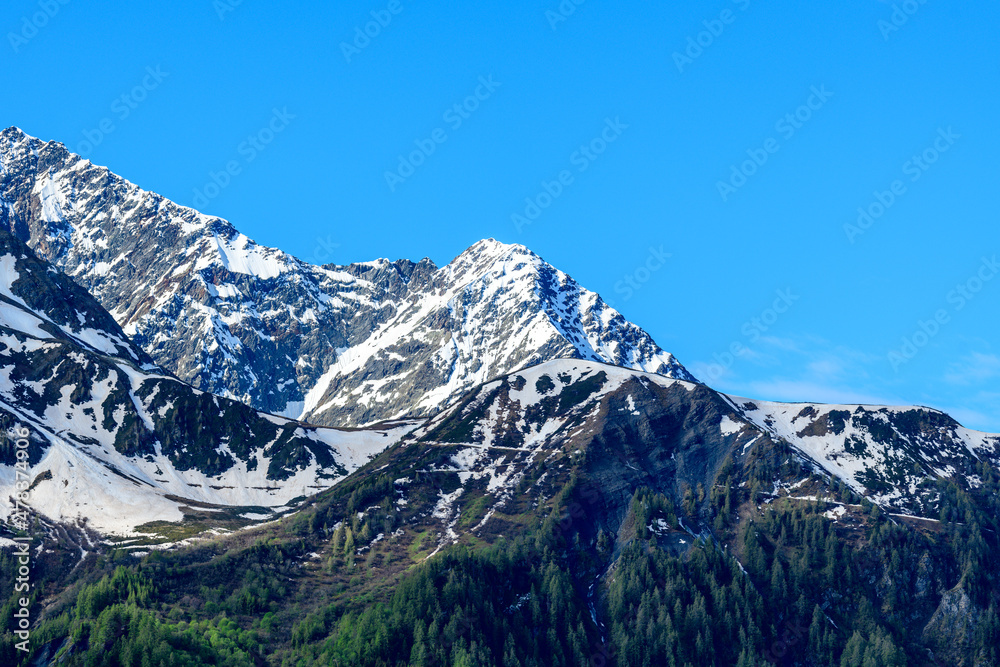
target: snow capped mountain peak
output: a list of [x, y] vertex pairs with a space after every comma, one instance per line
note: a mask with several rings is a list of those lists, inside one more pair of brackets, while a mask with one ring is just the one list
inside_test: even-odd
[[0, 136], [21, 136], [33, 138], [21, 129], [20, 127], [12, 125], [4, 129], [0, 130]]
[[449, 281], [455, 284], [469, 283], [491, 271], [498, 270], [502, 271], [505, 265], [541, 260], [537, 255], [524, 246], [516, 244], [505, 244], [490, 238], [476, 242], [456, 257], [444, 267], [447, 273]]
[[645, 333], [571, 278], [522, 245], [482, 239], [440, 269], [429, 260], [379, 260], [348, 265], [312, 266], [282, 251], [257, 244], [226, 221], [171, 202], [67, 151], [61, 143], [39, 141], [12, 127], [0, 133], [0, 223], [93, 294], [132, 339], [159, 364], [197, 388], [246, 402], [258, 409], [332, 425], [357, 425], [436, 410], [478, 383], [525, 366], [560, 357], [591, 359], [692, 380], [688, 372]]
[[[0, 130], [0, 142], [5, 143], [18, 143], [26, 141], [35, 141], [41, 143], [45, 143], [32, 136], [27, 134], [20, 128], [16, 126], [11, 126], [4, 129]], [[58, 142], [53, 142], [54, 144], [63, 145]]]
[[302, 418], [319, 423], [344, 423], [345, 418], [362, 424], [376, 419], [429, 414], [459, 397], [471, 387], [508, 372], [556, 358], [572, 358], [603, 361], [689, 380], [695, 380], [671, 355], [661, 350], [647, 335], [569, 277], [523, 246], [508, 245], [489, 239], [477, 243], [428, 277], [426, 284], [408, 290], [412, 297], [396, 314], [361, 344], [343, 350], [336, 365], [323, 375], [306, 397]]
[[495, 261], [510, 255], [538, 256], [525, 246], [520, 244], [506, 244], [491, 237], [476, 242], [461, 253], [456, 259], [468, 258], [472, 261]]

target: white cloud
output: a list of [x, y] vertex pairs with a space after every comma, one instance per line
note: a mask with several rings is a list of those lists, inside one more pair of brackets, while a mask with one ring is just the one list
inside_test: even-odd
[[759, 340], [752, 360], [759, 366], [771, 367], [772, 371], [765, 379], [746, 380], [739, 374], [739, 364], [748, 359], [742, 354], [725, 373], [718, 375], [716, 385], [723, 390], [765, 400], [851, 404], [895, 405], [901, 403], [898, 399], [886, 396], [880, 389], [869, 387], [869, 368], [878, 358], [860, 351], [837, 345], [817, 336], [781, 337], [767, 336]]
[[[910, 380], [896, 376], [886, 376], [880, 372], [885, 363], [884, 355], [872, 354], [835, 344], [816, 336], [761, 337], [750, 352], [738, 356], [719, 374], [720, 365], [711, 361], [690, 366], [697, 376], [715, 388], [731, 394], [765, 400], [853, 405], [857, 404], [901, 406], [922, 405], [946, 412], [968, 428], [993, 432], [1000, 431], [1000, 392], [985, 389], [996, 389], [1000, 375], [1000, 356], [981, 352], [968, 354], [945, 370], [926, 374], [917, 372]], [[714, 366], [717, 375], [713, 379], [706, 371]], [[939, 373], [944, 373], [944, 382], [937, 380]], [[989, 344], [978, 340], [976, 347]]]
[[830, 376], [834, 377], [842, 374], [843, 370], [843, 365], [837, 360], [830, 358], [812, 362], [807, 365], [807, 369], [811, 374]]
[[1000, 356], [993, 354], [985, 354], [977, 352], [973, 352], [950, 366], [944, 377], [945, 381], [951, 384], [967, 386], [982, 383], [1000, 377]]
[[964, 407], [940, 408], [965, 427], [974, 430], [985, 430], [987, 433], [997, 422], [996, 416], [991, 416], [977, 410]]
[[753, 382], [748, 385], [756, 397], [765, 400], [838, 404], [893, 405], [904, 403], [896, 398], [889, 398], [837, 385], [830, 385], [807, 379], [775, 379]]

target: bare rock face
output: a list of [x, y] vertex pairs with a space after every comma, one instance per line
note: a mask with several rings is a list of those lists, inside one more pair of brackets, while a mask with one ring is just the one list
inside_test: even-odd
[[644, 332], [590, 292], [525, 248], [489, 240], [477, 243], [441, 269], [427, 259], [418, 262], [381, 260], [344, 266], [314, 266], [248, 239], [227, 222], [175, 204], [67, 151], [62, 144], [37, 140], [12, 127], [0, 133], [0, 223], [95, 296], [129, 336], [159, 364], [199, 389], [244, 401], [258, 409], [330, 425], [360, 425], [403, 415], [427, 415], [482, 381], [531, 364], [562, 357], [603, 361], [690, 380], [690, 374]]
[[975, 645], [975, 637], [981, 615], [981, 611], [973, 602], [963, 588], [959, 586], [944, 593], [937, 609], [923, 631], [923, 642], [930, 647], [938, 664], [948, 664], [962, 667], [972, 664], [965, 657]]

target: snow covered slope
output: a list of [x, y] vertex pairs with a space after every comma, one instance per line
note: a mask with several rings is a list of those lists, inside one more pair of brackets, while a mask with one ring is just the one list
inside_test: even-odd
[[934, 477], [960, 478], [976, 489], [980, 485], [976, 463], [983, 461], [996, 465], [1000, 462], [1000, 436], [966, 429], [948, 415], [932, 409], [915, 406], [908, 407], [771, 403], [730, 396], [743, 418], [775, 438], [784, 440], [806, 455], [828, 473], [845, 481], [852, 489], [876, 503], [903, 509], [925, 516], [933, 515], [938, 498]]
[[502, 244], [491, 239], [477, 243], [448, 265], [432, 273], [412, 298], [399, 306], [393, 318], [376, 328], [366, 340], [343, 351], [339, 360], [306, 395], [304, 419], [317, 423], [368, 422], [383, 417], [430, 414], [486, 380], [550, 359], [574, 358], [611, 363], [688, 380], [694, 380], [671, 355], [662, 351], [644, 332], [606, 305], [596, 293], [590, 292], [522, 246]]
[[442, 269], [425, 259], [418, 262], [381, 260], [345, 266], [313, 266], [280, 251], [255, 244], [226, 221], [177, 205], [67, 151], [61, 143], [42, 142], [12, 128], [0, 132], [0, 226], [6, 227], [95, 296], [132, 339], [158, 363], [197, 388], [244, 401], [259, 409], [331, 425], [360, 425], [398, 416], [426, 414], [481, 382], [531, 363], [564, 357], [600, 360], [687, 379], [694, 379], [644, 332], [588, 291], [526, 249], [489, 240], [477, 243]]
[[0, 226], [0, 418], [7, 432], [0, 453], [0, 519], [11, 516], [16, 459], [13, 444], [17, 429], [28, 428], [30, 441], [27, 480], [32, 483], [31, 508], [56, 521], [84, 520], [100, 531], [124, 533], [148, 521], [183, 519], [182, 508], [193, 501], [218, 505], [276, 507], [327, 488], [411, 429], [413, 424], [391, 424], [378, 429], [345, 431], [314, 427], [257, 412], [246, 405], [193, 389], [156, 366], [144, 352], [133, 345], [110, 316], [85, 291], [54, 268], [38, 260], [30, 249]]

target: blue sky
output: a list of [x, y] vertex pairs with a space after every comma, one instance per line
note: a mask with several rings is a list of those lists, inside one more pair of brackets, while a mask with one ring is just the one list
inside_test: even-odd
[[77, 0], [7, 0], [0, 10], [0, 76], [5, 90], [0, 123], [70, 147], [146, 188], [227, 219], [253, 238], [308, 260], [344, 263], [382, 257], [448, 261], [480, 237], [524, 244], [604, 297], [711, 385], [747, 396], [785, 400], [915, 403], [945, 409], [971, 427], [1000, 432], [1000, 375], [996, 203], [1000, 135], [999, 4], [987, 0], [817, 3], [718, 0], [678, 3], [517, 0], [508, 3], [210, 0], [96, 6]]

